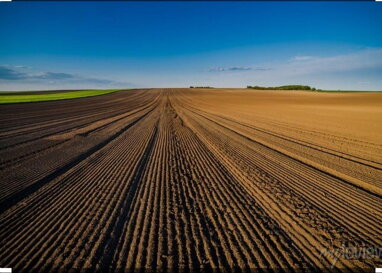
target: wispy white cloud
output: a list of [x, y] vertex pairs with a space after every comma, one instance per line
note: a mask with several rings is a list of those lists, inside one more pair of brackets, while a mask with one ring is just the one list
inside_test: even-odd
[[13, 67], [17, 68], [28, 69], [31, 68], [29, 66], [21, 65], [16, 65]]
[[214, 67], [209, 69], [210, 72], [217, 72], [234, 71], [248, 71], [252, 70], [261, 71], [269, 70], [269, 68], [256, 67], [242, 66], [229, 66], [227, 67]]
[[2, 65], [2, 67], [14, 68], [18, 69], [22, 68], [20, 69], [27, 69], [31, 68], [30, 66], [22, 65], [14, 65], [4, 64], [6, 65]]
[[291, 59], [293, 61], [305, 61], [313, 59], [315, 57], [309, 56], [296, 56]]
[[32, 74], [27, 74], [27, 78], [28, 77], [32, 79], [36, 79], [47, 80], [45, 79], [52, 80], [62, 80], [75, 79], [80, 77], [73, 74], [67, 73], [48, 72], [40, 72], [42, 73]]
[[210, 68], [209, 71], [212, 72], [216, 72], [233, 71], [245, 71], [252, 70], [252, 68], [251, 67], [237, 66], [231, 66], [227, 67], [218, 67]]

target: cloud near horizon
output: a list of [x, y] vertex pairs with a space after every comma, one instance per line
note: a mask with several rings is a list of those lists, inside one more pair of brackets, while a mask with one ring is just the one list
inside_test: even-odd
[[27, 73], [19, 69], [28, 68], [27, 66], [23, 66], [19, 65], [15, 66], [7, 65], [0, 65], [0, 81], [9, 83], [14, 82], [19, 82], [28, 83], [32, 82], [35, 83], [37, 82], [43, 84], [69, 83], [76, 84], [92, 84], [104, 86], [113, 85], [132, 85], [126, 82], [122, 82], [106, 79], [102, 79], [90, 77], [85, 77], [80, 75], [68, 73], [58, 72], [47, 72]]
[[294, 74], [310, 74], [327, 73], [344, 72], [368, 69], [373, 68], [382, 68], [382, 48], [371, 48], [357, 51], [347, 54], [326, 57], [318, 56], [295, 56], [288, 62], [277, 65], [279, 70], [287, 70]]
[[[209, 71], [225, 72], [228, 71], [236, 71], [236, 73], [224, 74], [226, 73], [211, 73], [208, 80], [196, 82], [201, 85], [207, 85], [219, 87], [243, 87], [247, 85], [274, 86], [292, 84], [303, 84], [310, 85], [317, 88], [328, 89], [365, 90], [382, 90], [382, 48], [365, 48], [342, 54], [330, 55], [326, 55], [321, 54], [313, 55], [294, 55], [286, 56], [277, 60], [267, 60], [252, 66], [230, 66], [211, 69]], [[232, 67], [245, 67], [250, 69], [235, 70], [228, 69]], [[264, 67], [267, 69], [260, 69]]]
[[[0, 65], [0, 81], [2, 90], [16, 90], [78, 88], [105, 88], [146, 87], [183, 87], [193, 85], [223, 87], [244, 87], [248, 85], [273, 86], [292, 84], [304, 84], [323, 89], [372, 90], [382, 90], [382, 48], [366, 48], [355, 50], [347, 54], [327, 55], [320, 54], [314, 55], [286, 55], [276, 60], [265, 60], [261, 62], [253, 59], [253, 64], [219, 66], [213, 67], [213, 61], [210, 61], [203, 67], [180, 74], [175, 74], [170, 71], [161, 70], [161, 65], [154, 70], [132, 70], [124, 69], [104, 71], [101, 75], [110, 75], [110, 79], [106, 76], [102, 78], [87, 76], [77, 73], [67, 73], [54, 71], [42, 72], [33, 68], [16, 65]], [[134, 84], [123, 80], [134, 77]], [[237, 58], [233, 58], [229, 61], [238, 62]], [[188, 67], [186, 60], [183, 64]]]

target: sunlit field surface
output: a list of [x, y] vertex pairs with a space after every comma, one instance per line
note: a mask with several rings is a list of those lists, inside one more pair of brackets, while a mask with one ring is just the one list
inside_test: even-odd
[[15, 273], [41, 270], [98, 269], [102, 272], [144, 268], [148, 270], [193, 268], [247, 269], [304, 270], [310, 273], [315, 269], [349, 272], [374, 272], [374, 267], [382, 262], [378, 255], [346, 257], [343, 251], [377, 250], [382, 244], [382, 93], [341, 93], [298, 91], [262, 91], [247, 89], [166, 89], [130, 90], [76, 100], [0, 105], [0, 130], [0, 265], [13, 268]]

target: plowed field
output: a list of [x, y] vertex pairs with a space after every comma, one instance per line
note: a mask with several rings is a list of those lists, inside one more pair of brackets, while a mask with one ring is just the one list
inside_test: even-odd
[[[291, 271], [300, 270], [309, 272], [315, 269], [352, 272], [374, 272], [374, 267], [382, 266], [382, 93], [324, 93], [289, 91], [260, 91], [236, 89], [151, 89], [122, 91], [101, 96], [62, 101], [0, 105], [0, 267], [12, 267], [15, 272], [50, 271], [88, 268], [92, 271], [111, 272], [133, 269], [168, 269], [172, 270], [212, 268], [249, 270], [258, 268]], [[347, 257], [348, 251], [363, 252], [366, 248], [379, 252], [366, 256]]]

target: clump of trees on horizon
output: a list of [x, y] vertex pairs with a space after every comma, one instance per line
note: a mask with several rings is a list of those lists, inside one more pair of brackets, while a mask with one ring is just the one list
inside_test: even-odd
[[214, 87], [206, 86], [190, 86], [190, 88], [212, 88]]
[[271, 87], [253, 86], [247, 86], [247, 88], [259, 90], [306, 90], [315, 91], [318, 89], [314, 88], [313, 88], [307, 85], [283, 85], [285, 86]]

